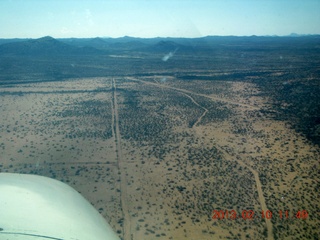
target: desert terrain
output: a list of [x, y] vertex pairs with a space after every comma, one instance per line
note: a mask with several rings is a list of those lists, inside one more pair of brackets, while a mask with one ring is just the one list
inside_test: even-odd
[[[163, 53], [115, 54], [106, 57], [109, 64], [96, 59], [90, 65], [86, 59], [78, 63], [71, 59], [70, 71], [60, 62], [49, 70], [25, 75], [25, 70], [13, 71], [19, 65], [14, 65], [8, 70], [2, 65], [3, 72], [0, 80], [0, 172], [10, 172], [42, 175], [65, 182], [82, 194], [108, 221], [120, 238], [126, 239], [318, 239], [320, 219], [319, 212], [319, 167], [320, 151], [316, 124], [312, 128], [301, 124], [303, 113], [319, 119], [319, 100], [314, 91], [319, 91], [319, 53], [315, 52], [306, 62], [305, 53], [273, 50], [268, 47], [265, 59], [260, 48], [249, 51], [246, 46], [235, 52], [218, 50], [195, 57], [194, 52], [179, 55], [179, 50], [169, 61], [163, 61]], [[27, 64], [26, 68], [34, 65], [57, 61], [41, 59]], [[3, 55], [2, 59], [13, 62], [12, 56]], [[297, 96], [311, 96], [298, 101]], [[224, 211], [218, 218], [214, 211]], [[11, 70], [14, 78], [8, 78]], [[86, 73], [81, 76], [79, 69]], [[290, 91], [283, 94], [289, 86]]]

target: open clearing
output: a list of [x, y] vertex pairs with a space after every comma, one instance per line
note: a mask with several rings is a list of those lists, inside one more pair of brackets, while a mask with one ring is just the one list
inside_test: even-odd
[[[294, 239], [315, 236], [319, 222], [317, 192], [319, 161], [319, 148], [289, 127], [287, 122], [271, 118], [260, 110], [268, 107], [268, 98], [259, 97], [255, 84], [235, 81], [226, 83], [217, 81], [184, 81], [168, 76], [163, 82], [164, 75], [144, 77], [108, 77], [73, 79], [63, 81], [23, 84], [1, 87], [0, 142], [1, 171], [38, 174], [58, 179], [69, 184], [83, 194], [103, 215], [119, 235], [125, 239], [276, 239]], [[240, 217], [243, 210], [254, 210], [254, 219], [212, 219], [213, 210], [235, 210]], [[297, 212], [305, 209], [309, 214], [306, 220], [293, 218]], [[261, 210], [273, 212], [270, 220], [261, 217]], [[279, 211], [287, 211], [290, 218], [280, 217]], [[220, 89], [218, 92], [209, 89]]]

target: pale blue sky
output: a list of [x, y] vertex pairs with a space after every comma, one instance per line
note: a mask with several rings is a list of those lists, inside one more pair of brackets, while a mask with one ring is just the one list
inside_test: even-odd
[[320, 34], [320, 0], [0, 0], [0, 38], [36, 38], [48, 35], [58, 38], [69, 37], [119, 37], [123, 36], [146, 37], [198, 37], [210, 35], [287, 35], [291, 33], [308, 34]]

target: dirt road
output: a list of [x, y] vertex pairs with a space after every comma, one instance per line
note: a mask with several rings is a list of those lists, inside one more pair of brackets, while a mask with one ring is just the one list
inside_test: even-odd
[[142, 80], [135, 78], [131, 77], [127, 77], [127, 79], [134, 81], [142, 82], [146, 84], [154, 85], [158, 87], [170, 89], [178, 91], [184, 93], [199, 96], [211, 99], [215, 101], [221, 102], [233, 105], [241, 106], [251, 110], [261, 110], [258, 107], [247, 104], [245, 104], [229, 100], [229, 99], [222, 98], [210, 96], [205, 94], [198, 93], [188, 90], [174, 87], [163, 84], [156, 83]]
[[[194, 127], [200, 122], [203, 117], [208, 111], [208, 109], [207, 109], [194, 100], [191, 95], [195, 95], [204, 97], [209, 98], [213, 100], [222, 102], [234, 105], [245, 107], [250, 109], [251, 110], [259, 110], [260, 108], [253, 106], [236, 102], [231, 101], [227, 99], [217, 98], [219, 97], [214, 97], [203, 94], [196, 93], [191, 91], [174, 87], [169, 86], [162, 84], [145, 81], [138, 79], [130, 77], [128, 77], [129, 80], [138, 81], [147, 84], [154, 85], [158, 87], [170, 89], [175, 90], [183, 94], [192, 100], [193, 103], [204, 110], [204, 113], [201, 115], [193, 126]], [[268, 209], [266, 205], [266, 202], [263, 194], [261, 182], [260, 181], [258, 172], [249, 166], [248, 166], [240, 159], [235, 160], [243, 167], [248, 169], [254, 176], [255, 181], [259, 199], [261, 207], [261, 210], [265, 213]], [[274, 239], [273, 234], [273, 227], [272, 223], [270, 219], [265, 218], [268, 236], [267, 237], [268, 240], [272, 240]], [[230, 160], [234, 158], [225, 151], [220, 147], [216, 147], [221, 151], [226, 155], [227, 155]]]
[[117, 155], [118, 168], [120, 173], [120, 187], [121, 201], [121, 205], [123, 213], [124, 220], [123, 223], [123, 240], [127, 240], [131, 239], [131, 230], [130, 221], [131, 221], [128, 208], [127, 201], [128, 201], [127, 194], [127, 182], [123, 159], [122, 155], [121, 142], [121, 136], [119, 126], [118, 104], [117, 102], [116, 83], [115, 79], [112, 79], [113, 104], [113, 118], [114, 122], [112, 126], [114, 130], [112, 130], [115, 135], [115, 140]]

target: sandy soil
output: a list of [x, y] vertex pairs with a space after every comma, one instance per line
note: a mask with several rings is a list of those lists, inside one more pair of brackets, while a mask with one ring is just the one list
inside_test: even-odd
[[[257, 96], [258, 90], [253, 84], [236, 82], [223, 83], [199, 81], [195, 86], [193, 81], [183, 83], [171, 77], [155, 76], [142, 78], [105, 78], [77, 79], [61, 82], [32, 84], [1, 88], [0, 125], [0, 171], [5, 172], [32, 173], [48, 176], [64, 181], [83, 194], [110, 223], [119, 236], [128, 239], [273, 239], [273, 235], [280, 239], [303, 239], [314, 234], [319, 223], [317, 190], [320, 149], [290, 128], [290, 124], [272, 119], [258, 111], [268, 105], [268, 100]], [[213, 210], [235, 210], [240, 218], [234, 219], [212, 219]], [[253, 210], [255, 218], [251, 220], [241, 218], [242, 210]], [[225, 109], [231, 112], [224, 118], [211, 118], [213, 113]], [[294, 218], [295, 214], [305, 209], [309, 214], [307, 219]], [[260, 212], [273, 211], [271, 220], [262, 218]], [[279, 211], [289, 211], [290, 219], [280, 219]], [[131, 102], [136, 102], [136, 109], [127, 108]], [[148, 137], [140, 142], [135, 134]]]

